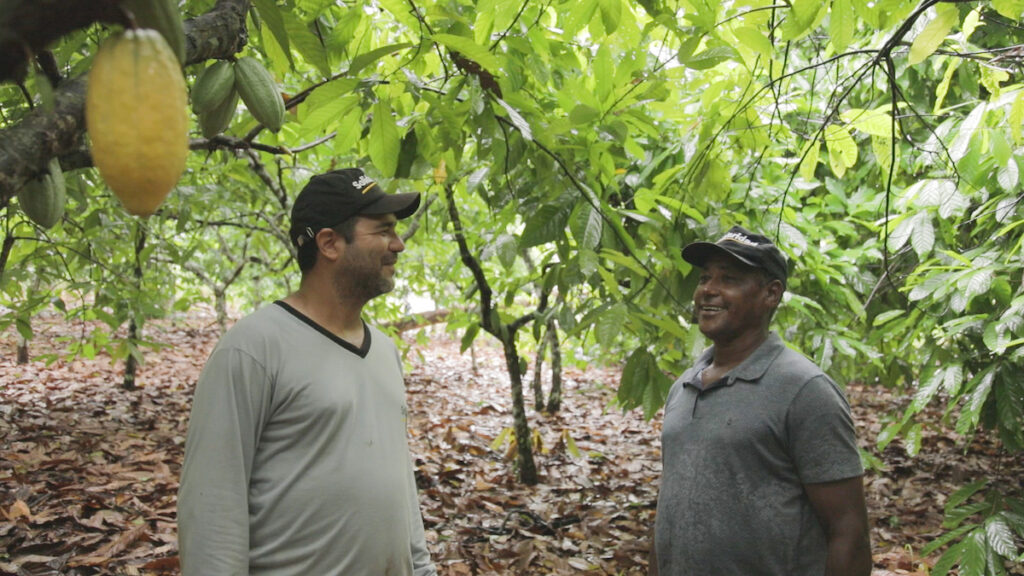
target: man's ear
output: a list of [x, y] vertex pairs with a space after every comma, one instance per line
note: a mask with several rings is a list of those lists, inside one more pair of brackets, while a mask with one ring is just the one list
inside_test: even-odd
[[777, 279], [772, 279], [766, 286], [766, 296], [768, 299], [768, 304], [774, 309], [780, 304], [782, 295], [785, 289], [781, 281]]
[[338, 241], [344, 239], [331, 228], [323, 228], [315, 235], [314, 240], [317, 244], [317, 248], [321, 256], [333, 261], [340, 257], [341, 252]]

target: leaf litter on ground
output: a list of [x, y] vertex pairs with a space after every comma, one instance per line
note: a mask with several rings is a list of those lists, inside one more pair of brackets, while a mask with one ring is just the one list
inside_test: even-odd
[[[624, 413], [613, 402], [620, 373], [618, 367], [565, 368], [561, 412], [547, 415], [528, 407], [540, 483], [528, 487], [516, 482], [509, 385], [500, 347], [481, 338], [467, 353], [460, 353], [458, 339], [433, 326], [422, 346], [412, 337], [405, 341], [410, 438], [428, 543], [440, 575], [645, 575], [660, 472], [660, 414], [648, 422], [636, 411]], [[178, 573], [175, 513], [177, 487], [193, 386], [219, 335], [211, 313], [199, 310], [177, 320], [147, 323], [147, 337], [165, 345], [147, 353], [135, 391], [122, 390], [123, 363], [112, 363], [108, 357], [65, 359], [84, 326], [64, 324], [59, 317], [37, 317], [29, 364], [15, 364], [16, 333], [0, 333], [0, 531], [0, 574], [84, 576], [98, 574], [158, 575]], [[886, 468], [867, 472], [866, 479], [876, 576], [926, 574], [938, 555], [922, 559], [915, 552], [941, 533], [943, 499], [965, 483], [983, 477], [1012, 488], [1024, 474], [1024, 459], [999, 453], [996, 442], [983, 433], [968, 443], [943, 425], [937, 412], [923, 436], [921, 453], [911, 459], [897, 440], [880, 453], [873, 444], [887, 420], [907, 400], [882, 387], [856, 384], [848, 388], [862, 447], [881, 459]]]

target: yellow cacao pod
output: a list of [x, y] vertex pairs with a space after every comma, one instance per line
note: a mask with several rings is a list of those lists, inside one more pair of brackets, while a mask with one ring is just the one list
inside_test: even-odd
[[218, 60], [202, 71], [194, 83], [191, 95], [192, 107], [197, 114], [201, 114], [215, 108], [226, 101], [228, 97], [234, 90], [234, 71], [230, 61]]
[[155, 212], [179, 179], [184, 169], [188, 150], [188, 118], [186, 85], [175, 56], [160, 34], [150, 29], [128, 30], [105, 40], [94, 59], [86, 95], [86, 126], [91, 139], [93, 160], [102, 177], [130, 214], [145, 216]]
[[42, 176], [29, 182], [19, 191], [17, 196], [20, 206], [29, 219], [44, 229], [49, 229], [59, 222], [65, 212], [66, 192], [64, 177], [57, 159], [53, 158], [49, 162], [47, 170]]
[[162, 35], [176, 57], [180, 65], [184, 65], [186, 56], [185, 49], [186, 41], [181, 17], [176, 0], [122, 0], [120, 4], [131, 12], [137, 27], [142, 28], [154, 29]]
[[242, 100], [255, 119], [273, 132], [277, 132], [283, 125], [285, 109], [283, 99], [273, 78], [263, 65], [255, 59], [250, 57], [243, 57], [234, 63], [235, 79], [235, 86]]
[[207, 138], [211, 138], [221, 133], [227, 129], [236, 110], [239, 100], [239, 96], [236, 90], [232, 87], [227, 98], [219, 105], [205, 112], [199, 114], [198, 118], [202, 135]]

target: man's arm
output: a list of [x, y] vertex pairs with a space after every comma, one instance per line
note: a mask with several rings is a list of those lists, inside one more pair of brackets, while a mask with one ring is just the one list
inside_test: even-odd
[[260, 417], [266, 397], [263, 393], [265, 374], [262, 368], [245, 354], [234, 350], [217, 350], [209, 359], [197, 384], [189, 425], [178, 497], [178, 529], [180, 557], [183, 576], [241, 575], [249, 572], [249, 541], [248, 486], [258, 434]]
[[804, 487], [810, 501], [825, 529], [828, 540], [828, 552], [825, 576], [870, 576], [872, 568], [868, 521], [862, 477], [857, 476], [852, 478], [832, 482], [805, 484]]
[[410, 460], [410, 478], [407, 496], [410, 508], [410, 519], [411, 549], [414, 576], [437, 576], [437, 571], [430, 557], [426, 542], [424, 529], [412, 463]]

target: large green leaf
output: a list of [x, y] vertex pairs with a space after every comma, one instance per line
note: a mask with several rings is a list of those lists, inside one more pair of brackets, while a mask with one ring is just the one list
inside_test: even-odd
[[379, 47], [369, 51], [360, 54], [351, 60], [346, 74], [351, 77], [356, 77], [365, 68], [385, 57], [410, 47], [414, 44], [406, 42], [402, 42]]
[[269, 28], [281, 51], [292, 64], [294, 66], [291, 54], [289, 37], [285, 23], [282, 14], [274, 0], [253, 0], [253, 5], [257, 10], [264, 25]]
[[555, 241], [564, 236], [572, 206], [568, 206], [556, 204], [546, 204], [541, 207], [526, 220], [526, 224], [520, 239], [520, 247], [523, 249], [544, 244]]
[[374, 103], [368, 144], [370, 157], [377, 169], [386, 177], [393, 177], [397, 168], [400, 149], [401, 137], [390, 103], [383, 98]]
[[846, 50], [853, 38], [856, 26], [856, 20], [854, 12], [852, 0], [832, 0], [832, 6], [829, 18], [830, 34], [833, 46], [837, 52], [842, 52]]
[[430, 38], [434, 41], [442, 44], [449, 49], [458, 52], [468, 59], [478, 64], [484, 69], [493, 74], [501, 74], [501, 64], [499, 59], [485, 47], [475, 43], [472, 39], [461, 36], [449, 34], [435, 34]]
[[939, 3], [935, 7], [936, 15], [924, 28], [914, 40], [911, 46], [908, 58], [908, 64], [915, 65], [921, 62], [935, 52], [949, 34], [953, 27], [959, 20], [959, 13], [955, 5]]
[[839, 125], [834, 124], [827, 127], [825, 131], [825, 140], [829, 155], [829, 162], [834, 174], [841, 178], [845, 173], [847, 169], [852, 167], [857, 163], [858, 151], [857, 145], [846, 128]]

